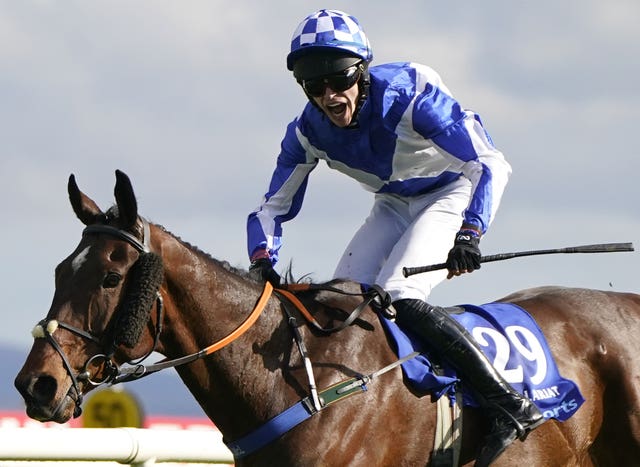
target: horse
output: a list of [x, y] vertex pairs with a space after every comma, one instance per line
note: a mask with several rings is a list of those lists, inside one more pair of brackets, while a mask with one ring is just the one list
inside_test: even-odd
[[[153, 351], [165, 356], [201, 407], [227, 441], [236, 441], [306, 399], [310, 406], [323, 401], [308, 397], [313, 388], [329, 388], [385, 367], [390, 369], [355, 393], [324, 407], [255, 451], [236, 459], [237, 466], [409, 466], [432, 465], [436, 409], [433, 398], [410, 387], [397, 364], [398, 359], [379, 320], [379, 309], [362, 300], [360, 285], [342, 279], [298, 290], [291, 294], [325, 327], [343, 321], [351, 309], [362, 311], [338, 332], [326, 332], [309, 324], [308, 319], [282, 294], [267, 294], [265, 284], [246, 271], [214, 258], [140, 215], [130, 178], [116, 170], [115, 203], [105, 213], [79, 189], [73, 174], [69, 177], [68, 191], [72, 209], [86, 227], [75, 250], [55, 268], [55, 293], [47, 316], [35, 327], [40, 331], [14, 384], [24, 399], [28, 416], [36, 420], [63, 423], [80, 413], [83, 396], [100, 385], [118, 383], [118, 369], [130, 362], [134, 369], [143, 367], [138, 363]], [[516, 441], [496, 460], [495, 466], [589, 466], [638, 465], [640, 454], [640, 338], [640, 295], [629, 293], [546, 286], [516, 292], [498, 300], [519, 305], [533, 315], [546, 337], [562, 374], [577, 383], [586, 401], [566, 422], [547, 421], [523, 442]], [[489, 422], [478, 409], [464, 408], [459, 465], [472, 465]], [[223, 342], [214, 351], [202, 352], [214, 342]]]

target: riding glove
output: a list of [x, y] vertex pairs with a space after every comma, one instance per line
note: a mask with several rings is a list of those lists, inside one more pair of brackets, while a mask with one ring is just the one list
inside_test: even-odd
[[481, 253], [479, 247], [480, 236], [475, 230], [465, 229], [461, 229], [456, 235], [453, 248], [449, 252], [446, 264], [449, 273], [448, 278], [458, 275], [464, 272], [470, 272], [481, 268]]
[[252, 262], [249, 270], [254, 276], [261, 280], [266, 281], [270, 283], [275, 287], [279, 287], [281, 282], [281, 277], [274, 269], [270, 259], [268, 258], [260, 258], [253, 261]]

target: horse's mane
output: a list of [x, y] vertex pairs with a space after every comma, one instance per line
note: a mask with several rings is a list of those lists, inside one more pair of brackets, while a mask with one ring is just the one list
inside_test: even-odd
[[[190, 243], [170, 231], [160, 224], [154, 223], [155, 226], [178, 241], [182, 245], [203, 260], [243, 278], [256, 282], [261, 282], [256, 277], [247, 270], [242, 268], [232, 266], [228, 261], [220, 260], [216, 259], [210, 254], [197, 246]], [[283, 272], [282, 277], [285, 283], [312, 283], [310, 274], [305, 274], [298, 278], [295, 278], [292, 271], [293, 267], [291, 261]]]
[[218, 267], [247, 279], [253, 279], [252, 275], [250, 274], [248, 270], [233, 266], [227, 261], [222, 261], [215, 258], [210, 254], [197, 246], [190, 243], [182, 239], [182, 238], [170, 231], [162, 225], [154, 222], [153, 225], [176, 240], [182, 245], [201, 259]]

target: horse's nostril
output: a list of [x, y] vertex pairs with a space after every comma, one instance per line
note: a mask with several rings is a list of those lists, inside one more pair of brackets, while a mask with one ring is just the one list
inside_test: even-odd
[[51, 401], [55, 396], [57, 389], [57, 382], [53, 377], [46, 375], [42, 375], [38, 376], [35, 376], [28, 379], [16, 379], [16, 387], [26, 401], [30, 400], [34, 400], [41, 403], [45, 403]]
[[35, 398], [41, 401], [48, 401], [52, 399], [55, 395], [57, 388], [57, 382], [53, 377], [49, 376], [39, 376], [36, 380], [33, 386], [33, 394]]

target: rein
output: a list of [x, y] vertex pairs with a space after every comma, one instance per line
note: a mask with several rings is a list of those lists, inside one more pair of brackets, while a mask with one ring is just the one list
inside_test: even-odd
[[[395, 311], [391, 306], [391, 300], [389, 294], [377, 285], [370, 286], [366, 292], [360, 293], [352, 293], [333, 287], [325, 285], [301, 284], [289, 284], [284, 288], [279, 288], [275, 290], [276, 294], [283, 296], [298, 309], [309, 323], [310, 323], [317, 329], [325, 333], [331, 333], [340, 331], [351, 325], [364, 310], [368, 306], [373, 302], [378, 310], [386, 317], [390, 319], [395, 318]], [[343, 295], [361, 296], [365, 299], [349, 315], [340, 325], [330, 328], [326, 328], [320, 325], [293, 292], [296, 291], [306, 291], [308, 290], [320, 290], [334, 292]]]

